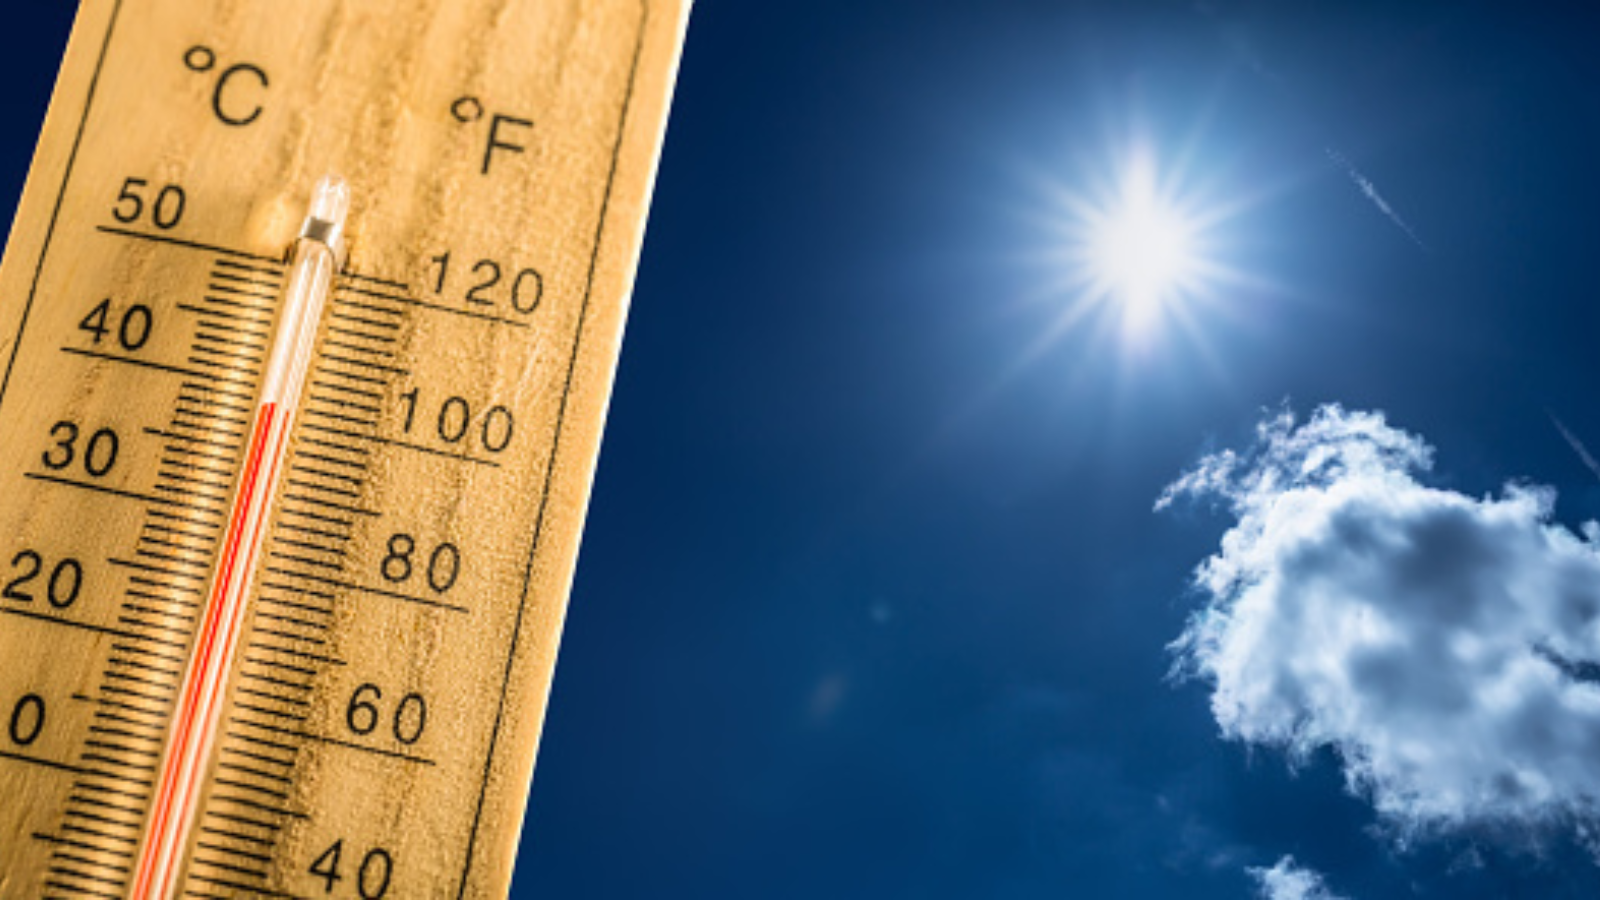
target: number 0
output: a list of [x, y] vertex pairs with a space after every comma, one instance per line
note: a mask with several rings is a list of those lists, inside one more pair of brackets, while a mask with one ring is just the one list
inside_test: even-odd
[[36, 741], [43, 727], [45, 718], [45, 707], [43, 699], [35, 694], [30, 693], [23, 696], [13, 708], [8, 725], [8, 736], [16, 746], [27, 747]]
[[160, 190], [152, 210], [152, 218], [155, 225], [162, 230], [170, 230], [178, 224], [183, 214], [186, 198], [183, 190], [176, 185], [167, 185]]
[[380, 900], [387, 892], [392, 874], [392, 859], [387, 851], [380, 848], [375, 848], [369, 852], [363, 860], [358, 873], [358, 891], [363, 900]]

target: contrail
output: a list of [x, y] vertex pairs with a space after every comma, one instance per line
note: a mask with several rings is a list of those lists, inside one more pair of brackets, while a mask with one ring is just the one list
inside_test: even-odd
[[[1320, 122], [1309, 112], [1292, 87], [1280, 74], [1269, 67], [1245, 31], [1227, 20], [1208, 0], [1197, 0], [1193, 7], [1195, 11], [1213, 22], [1219, 30], [1219, 36], [1228, 48], [1264, 81], [1271, 85], [1305, 124], [1318, 131], [1325, 131]], [[1379, 192], [1374, 183], [1355, 167], [1349, 159], [1331, 147], [1325, 145], [1324, 150], [1328, 158], [1342, 170], [1380, 212], [1426, 253], [1431, 252], [1412, 227]]]
[[1330, 160], [1344, 171], [1363, 193], [1389, 220], [1399, 228], [1422, 250], [1428, 251], [1428, 247], [1418, 236], [1412, 228], [1379, 193], [1374, 184], [1345, 157], [1332, 148], [1324, 148]]
[[1547, 409], [1547, 414], [1562, 436], [1588, 469], [1600, 480], [1600, 462], [1594, 458], [1583, 443], [1575, 436], [1555, 414]]

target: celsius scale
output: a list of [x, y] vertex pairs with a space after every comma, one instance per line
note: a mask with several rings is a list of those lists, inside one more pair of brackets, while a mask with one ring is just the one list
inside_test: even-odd
[[0, 898], [480, 898], [506, 895], [685, 20], [688, 0], [83, 0], [0, 272]]

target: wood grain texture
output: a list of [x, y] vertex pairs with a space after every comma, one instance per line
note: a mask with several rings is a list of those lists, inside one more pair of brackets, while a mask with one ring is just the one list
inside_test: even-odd
[[329, 307], [252, 598], [252, 610], [184, 870], [185, 897], [497, 897], [506, 894], [687, 12], [687, 0], [220, 0], [88, 0], [82, 5], [0, 275], [0, 601], [0, 897], [124, 896], [233, 485], [283, 281], [282, 255], [297, 231], [311, 184], [334, 171], [352, 186], [348, 260]]

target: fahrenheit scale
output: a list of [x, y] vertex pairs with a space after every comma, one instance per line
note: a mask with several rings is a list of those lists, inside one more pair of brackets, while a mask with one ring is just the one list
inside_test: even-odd
[[423, 898], [503, 896], [507, 888], [688, 0], [234, 0], [84, 0], [0, 273], [0, 898]]

